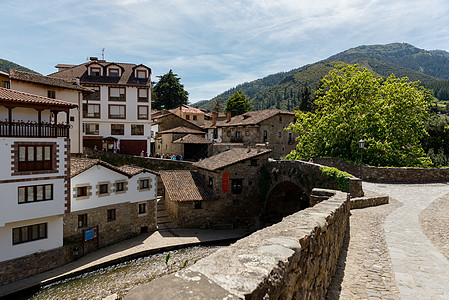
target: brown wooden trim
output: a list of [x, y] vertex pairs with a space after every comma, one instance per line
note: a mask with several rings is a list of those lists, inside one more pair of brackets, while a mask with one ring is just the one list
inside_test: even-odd
[[[120, 86], [109, 86], [108, 89], [108, 101], [122, 102], [126, 102], [126, 87]], [[112, 88], [117, 89], [124, 89], [124, 99], [122, 100], [111, 100], [111, 89], [114, 89]], [[119, 94], [120, 96], [120, 92], [119, 90]]]
[[[108, 106], [108, 115], [109, 119], [126, 119], [126, 105], [110, 104]], [[111, 117], [111, 115], [110, 111], [112, 106], [120, 106], [125, 108], [124, 112], [124, 116], [123, 118], [121, 117]]]
[[39, 181], [48, 180], [64, 179], [67, 177], [66, 176], [59, 176], [50, 176], [46, 177], [30, 178], [14, 179], [4, 180], [0, 180], [0, 184], [12, 183], [25, 182]]
[[[149, 118], [149, 107], [145, 105], [138, 105], [137, 108], [137, 119], [142, 120], [148, 120]], [[139, 111], [140, 107], [145, 107], [147, 111], [147, 117], [145, 118], [141, 118], [139, 115]]]

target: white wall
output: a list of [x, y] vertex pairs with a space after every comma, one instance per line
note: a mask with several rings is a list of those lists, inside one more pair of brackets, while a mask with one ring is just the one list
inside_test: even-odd
[[[9, 223], [4, 227], [0, 227], [0, 261], [3, 261], [28, 255], [61, 247], [63, 246], [63, 215], [55, 216], [44, 218], [35, 219], [19, 222]], [[15, 245], [12, 245], [12, 230], [15, 228], [30, 225], [39, 224], [41, 223], [47, 223], [47, 238], [38, 240]]]
[[[137, 202], [154, 199], [156, 198], [156, 177], [153, 173], [149, 173], [143, 172], [136, 175], [129, 179], [129, 185], [128, 183], [130, 194], [130, 202], [132, 203]], [[150, 190], [142, 191], [141, 192], [138, 188], [139, 180], [140, 179], [143, 178], [150, 178]]]

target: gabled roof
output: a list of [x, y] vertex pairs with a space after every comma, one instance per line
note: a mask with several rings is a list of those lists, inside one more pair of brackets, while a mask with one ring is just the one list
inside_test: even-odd
[[234, 116], [228, 123], [225, 119], [224, 121], [217, 122], [216, 127], [242, 126], [257, 125], [263, 121], [280, 114], [285, 115], [290, 115], [294, 117], [295, 113], [288, 111], [276, 109], [266, 109], [268, 110], [253, 111], [247, 112], [241, 115]]
[[[51, 77], [61, 78], [75, 83], [77, 77], [80, 78], [81, 84], [90, 84], [94, 85], [101, 84], [109, 85], [109, 84], [150, 87], [151, 83], [150, 75], [148, 78], [139, 78], [135, 77], [134, 70], [136, 67], [144, 65], [140, 65], [125, 63], [113, 63], [123, 69], [122, 76], [116, 77], [106, 76], [106, 72], [103, 72], [104, 76], [92, 76], [88, 75], [88, 66], [91, 64], [97, 64], [104, 68], [112, 63], [101, 60], [93, 60], [82, 64], [76, 65], [54, 73], [47, 75]], [[145, 66], [149, 71], [151, 75], [151, 69]]]
[[11, 69], [9, 72], [10, 79], [34, 83], [51, 87], [55, 87], [68, 89], [92, 93], [93, 91], [92, 89], [77, 85], [73, 82], [68, 81], [63, 79], [57, 78], [21, 71]]
[[205, 114], [205, 112], [198, 108], [193, 107], [185, 104], [182, 104], [181, 106], [170, 110], [170, 112], [175, 113], [180, 110], [185, 113], [194, 114]]
[[170, 201], [194, 201], [213, 200], [218, 198], [213, 189], [209, 187], [203, 179], [197, 172], [186, 170], [178, 170], [174, 171], [159, 171], [166, 192]]
[[192, 164], [196, 167], [200, 168], [214, 171], [224, 167], [229, 166], [242, 161], [250, 159], [253, 159], [257, 157], [271, 152], [271, 149], [250, 149], [248, 152], [248, 148], [234, 148], [218, 154], [204, 159]]
[[22, 106], [33, 107], [51, 108], [66, 109], [74, 108], [79, 105], [73, 103], [55, 99], [40, 96], [22, 92], [4, 88], [0, 88], [0, 104], [5, 105], [7, 104], [12, 105], [16, 105], [18, 104]]
[[135, 166], [129, 165], [125, 165], [121, 167], [117, 167], [110, 164], [99, 159], [84, 158], [76, 157], [70, 157], [70, 168], [71, 174], [70, 174], [72, 178], [84, 172], [94, 166], [99, 165], [121, 174], [130, 178], [131, 177], [142, 172], [148, 172], [158, 174], [153, 171], [143, 168]]
[[189, 134], [176, 140], [171, 143], [191, 144], [210, 144], [213, 142], [209, 140], [197, 135], [191, 134]]
[[194, 134], [204, 134], [206, 133], [200, 130], [197, 130], [182, 126], [180, 126], [175, 128], [174, 128], [159, 132], [159, 134], [177, 133]]
[[162, 120], [167, 117], [174, 117], [179, 119], [183, 122], [192, 126], [193, 127], [198, 128], [199, 131], [200, 129], [201, 131], [202, 127], [194, 123], [189, 120], [187, 120], [176, 114], [168, 110], [163, 110], [158, 112], [153, 112], [151, 116], [151, 119], [154, 124], [158, 124], [162, 123], [161, 119]]

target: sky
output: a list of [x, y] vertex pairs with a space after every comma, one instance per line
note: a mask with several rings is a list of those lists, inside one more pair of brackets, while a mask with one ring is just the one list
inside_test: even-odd
[[360, 45], [385, 44], [396, 42], [404, 42], [426, 50], [449, 50], [449, 0], [439, 0], [253, 0], [242, 1], [232, 0], [120, 0], [101, 1], [97, 0], [0, 0], [0, 58], [15, 62], [45, 75], [55, 72], [57, 64], [81, 64], [93, 55], [102, 59], [102, 48], [107, 61], [143, 64], [151, 68], [153, 82], [171, 69], [177, 74], [189, 95], [189, 103], [210, 99], [240, 83], [255, 80], [277, 72], [286, 71], [319, 61], [335, 54]]

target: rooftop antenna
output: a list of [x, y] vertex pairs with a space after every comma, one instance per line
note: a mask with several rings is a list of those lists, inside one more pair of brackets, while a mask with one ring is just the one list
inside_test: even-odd
[[104, 52], [105, 48], [102, 48], [102, 60], [104, 60]]

